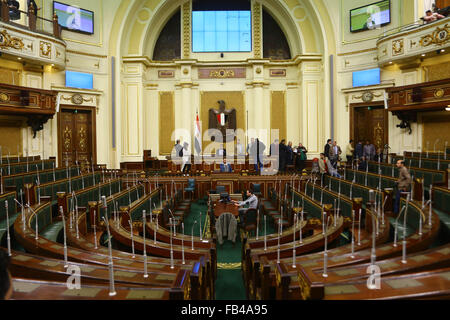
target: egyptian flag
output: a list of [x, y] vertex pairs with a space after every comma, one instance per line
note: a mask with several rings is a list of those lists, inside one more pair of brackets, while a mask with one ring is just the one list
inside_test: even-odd
[[221, 113], [217, 114], [217, 119], [218, 123], [222, 126], [224, 126], [227, 120], [227, 115], [226, 117], [225, 113]]
[[194, 125], [195, 129], [195, 149], [198, 155], [199, 154], [200, 154], [202, 150], [201, 141], [201, 135], [200, 124], [198, 115], [197, 113], [196, 120], [196, 121]]

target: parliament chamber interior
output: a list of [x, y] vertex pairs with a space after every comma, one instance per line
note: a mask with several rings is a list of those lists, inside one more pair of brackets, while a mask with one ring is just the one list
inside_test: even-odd
[[345, 300], [450, 299], [450, 32], [450, 0], [64, 0], [0, 0], [0, 300]]

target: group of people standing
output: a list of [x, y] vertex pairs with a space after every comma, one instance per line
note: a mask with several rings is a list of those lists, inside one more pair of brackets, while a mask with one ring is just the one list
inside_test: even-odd
[[270, 146], [269, 156], [273, 156], [278, 157], [278, 167], [280, 172], [286, 172], [288, 164], [289, 166], [293, 165], [297, 171], [301, 171], [305, 168], [305, 164], [307, 159], [307, 149], [300, 143], [295, 147], [290, 140], [286, 146], [286, 140], [282, 139], [280, 143], [278, 139], [275, 139], [273, 143]]
[[[291, 141], [286, 146], [286, 140], [284, 139], [280, 142], [276, 138], [273, 143], [270, 145], [269, 156], [276, 158], [279, 172], [286, 172], [288, 165], [294, 166], [296, 170], [301, 171], [306, 167], [307, 154], [308, 150], [300, 142], [297, 146], [293, 146]], [[263, 159], [266, 146], [259, 138], [251, 138], [251, 141], [247, 144], [246, 153], [249, 157], [250, 163], [254, 165], [256, 171], [261, 171], [263, 167]], [[171, 157], [174, 160], [179, 160], [177, 161], [183, 164], [181, 169], [183, 174], [187, 174], [190, 170], [191, 166], [191, 161], [189, 145], [186, 141], [181, 145], [179, 140], [177, 140], [172, 150]], [[245, 156], [244, 147], [237, 138], [235, 148], [235, 153], [238, 157]], [[216, 151], [216, 156], [223, 157], [225, 158], [227, 154], [223, 143]], [[233, 172], [230, 168], [230, 163], [223, 166], [223, 172]]]

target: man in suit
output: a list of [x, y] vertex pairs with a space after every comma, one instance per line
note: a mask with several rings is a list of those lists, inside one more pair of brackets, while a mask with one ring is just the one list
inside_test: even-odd
[[257, 138], [256, 137], [256, 141], [251, 145], [250, 154], [250, 158], [253, 162], [249, 162], [254, 164], [255, 171], [259, 172], [262, 167], [262, 163], [264, 151], [266, 147], [264, 143], [262, 142]]
[[371, 144], [369, 140], [367, 140], [365, 146], [364, 144], [363, 152], [363, 156], [365, 156], [368, 161], [374, 160], [375, 155], [376, 153], [375, 146], [372, 144]]
[[399, 208], [400, 202], [401, 192], [405, 192], [408, 191], [411, 185], [411, 176], [404, 164], [404, 160], [398, 160], [396, 164], [396, 165], [399, 170], [399, 177], [396, 183], [397, 183], [397, 189], [395, 201], [394, 206], [394, 213], [397, 214], [399, 213]]
[[328, 158], [329, 158], [332, 165], [335, 169], [337, 166], [337, 162], [339, 161], [341, 153], [342, 153], [340, 146], [338, 146], [336, 141], [334, 141], [332, 145], [329, 149], [329, 154]]
[[279, 171], [284, 172], [285, 172], [286, 168], [288, 153], [287, 147], [285, 143], [285, 139], [282, 139], [279, 145], [279, 162], [280, 166], [279, 167]]
[[355, 146], [355, 150], [354, 154], [357, 160], [358, 159], [360, 158], [363, 157], [363, 146], [361, 141], [358, 141], [357, 145]]
[[332, 140], [330, 139], [328, 139], [326, 144], [324, 148], [324, 153], [325, 157], [328, 157], [329, 155], [329, 151], [332, 145]]
[[226, 158], [225, 159], [224, 157], [222, 165], [221, 163], [220, 166], [220, 172], [231, 172], [233, 171], [231, 165], [232, 164], [227, 163]]

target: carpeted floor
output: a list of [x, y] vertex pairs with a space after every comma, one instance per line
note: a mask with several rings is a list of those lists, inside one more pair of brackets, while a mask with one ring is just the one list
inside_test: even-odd
[[[217, 244], [217, 270], [218, 268], [216, 283], [216, 300], [246, 300], [246, 295], [241, 268], [241, 255], [242, 245], [241, 238], [238, 234], [234, 247], [232, 242], [226, 239], [222, 245]], [[207, 210], [207, 205], [200, 201], [192, 202], [190, 213], [184, 220], [185, 226], [185, 234], [191, 235], [193, 231], [194, 236], [199, 236], [200, 232], [199, 221], [201, 211], [201, 222], [202, 234], [204, 238], [210, 238], [209, 225], [209, 218], [206, 214]], [[266, 231], [268, 234], [275, 232], [271, 222], [267, 221]], [[260, 236], [264, 236], [264, 225], [262, 225], [258, 233]]]

